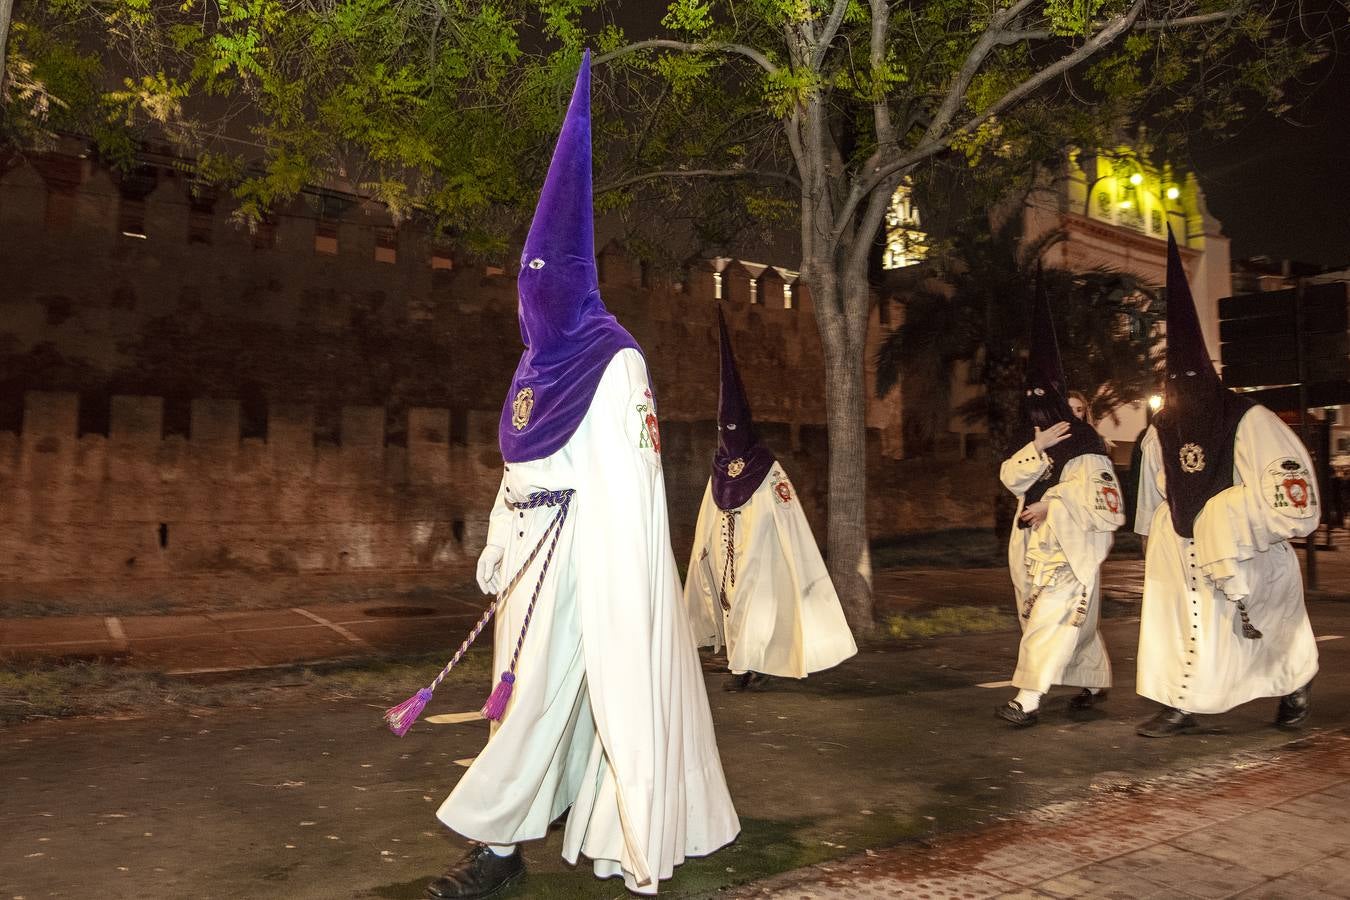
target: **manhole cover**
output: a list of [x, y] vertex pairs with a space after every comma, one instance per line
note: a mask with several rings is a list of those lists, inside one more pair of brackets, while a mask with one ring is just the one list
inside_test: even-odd
[[428, 616], [436, 614], [437, 610], [429, 607], [405, 606], [383, 606], [364, 610], [363, 615], [380, 618], [402, 618]]

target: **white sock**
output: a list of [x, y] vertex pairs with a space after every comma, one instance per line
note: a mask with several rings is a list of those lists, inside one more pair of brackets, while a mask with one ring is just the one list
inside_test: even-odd
[[1099, 695], [1105, 688], [1093, 687], [1088, 689], [1092, 695]]
[[511, 856], [515, 853], [517, 845], [513, 844], [508, 845], [488, 844], [489, 847], [495, 855], [501, 858], [506, 858]]
[[1043, 693], [1041, 692], [1019, 689], [1019, 690], [1013, 701], [1019, 704], [1023, 711], [1029, 713], [1037, 710]]

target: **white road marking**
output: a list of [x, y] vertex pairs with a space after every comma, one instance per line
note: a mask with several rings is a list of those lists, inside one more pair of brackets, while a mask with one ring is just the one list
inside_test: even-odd
[[292, 608], [291, 611], [301, 615], [336, 632], [350, 642], [362, 646], [369, 646], [366, 641], [345, 627], [307, 610], [302, 608]]
[[109, 616], [104, 618], [105, 627], [112, 641], [121, 644], [125, 644], [127, 640], [126, 634], [118, 617], [113, 616]]
[[465, 722], [481, 720], [483, 717], [480, 709], [468, 712], [442, 714], [424, 717], [423, 721], [433, 724], [457, 724]]
[[982, 688], [988, 688], [990, 689], [1011, 687], [1013, 683], [1010, 681], [997, 681], [993, 682], [980, 683], [975, 686]]

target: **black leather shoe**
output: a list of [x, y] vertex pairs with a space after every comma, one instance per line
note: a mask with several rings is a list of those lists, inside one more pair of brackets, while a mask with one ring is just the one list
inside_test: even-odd
[[1151, 719], [1137, 727], [1136, 733], [1141, 736], [1152, 738], [1160, 738], [1173, 736], [1178, 734], [1191, 733], [1198, 729], [1197, 723], [1191, 715], [1171, 707], [1165, 707]]
[[771, 681], [771, 677], [762, 673], [754, 672], [747, 672], [747, 681], [745, 681], [744, 690], [755, 691], [760, 691], [765, 689]]
[[526, 874], [522, 855], [518, 847], [510, 857], [499, 857], [486, 845], [477, 845], [468, 851], [465, 856], [427, 886], [426, 895], [434, 900], [468, 900], [492, 896]]
[[1028, 727], [1038, 723], [1038, 711], [1025, 712], [1018, 701], [1013, 700], [1002, 706], [995, 709], [996, 716], [1003, 719], [1016, 727]]
[[1086, 710], [1091, 708], [1107, 699], [1109, 693], [1107, 689], [1103, 689], [1094, 694], [1089, 688], [1083, 688], [1078, 694], [1071, 698], [1068, 705], [1071, 710]]
[[724, 690], [728, 692], [739, 692], [747, 689], [753, 673], [747, 672], [739, 675], [733, 675], [728, 681], [724, 683]]
[[1278, 708], [1275, 726], [1287, 729], [1297, 729], [1304, 725], [1310, 714], [1310, 704], [1311, 682], [1281, 699]]

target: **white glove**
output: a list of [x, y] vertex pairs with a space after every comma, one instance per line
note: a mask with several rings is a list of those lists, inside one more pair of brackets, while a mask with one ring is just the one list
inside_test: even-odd
[[500, 589], [499, 577], [501, 561], [504, 555], [504, 549], [500, 546], [488, 544], [484, 549], [477, 562], [477, 583], [484, 594], [496, 594]]

